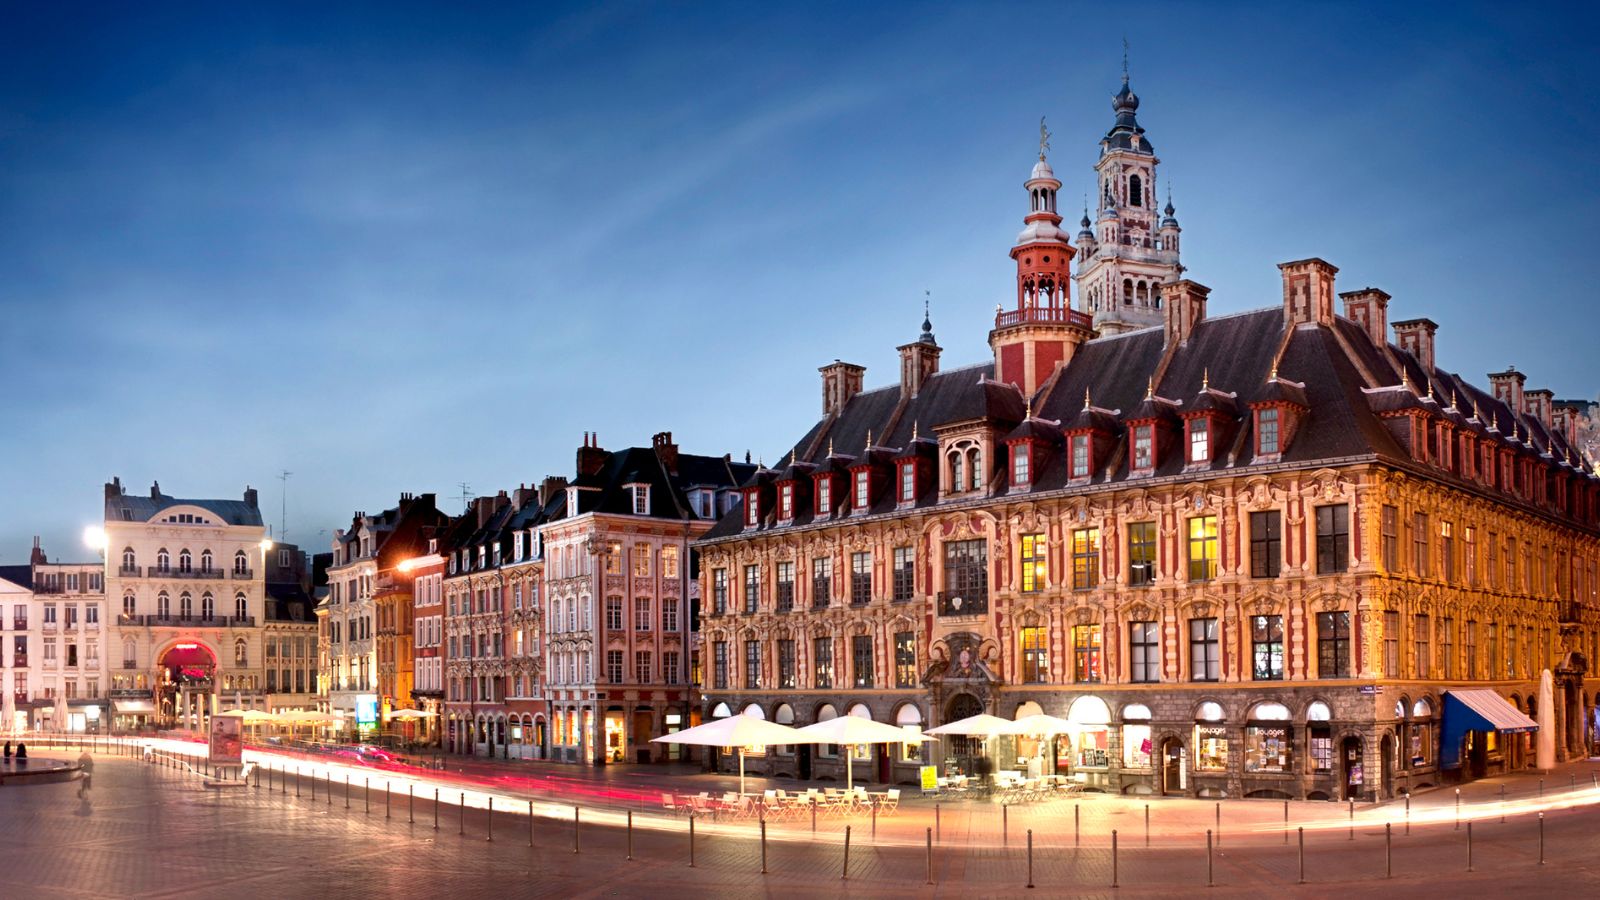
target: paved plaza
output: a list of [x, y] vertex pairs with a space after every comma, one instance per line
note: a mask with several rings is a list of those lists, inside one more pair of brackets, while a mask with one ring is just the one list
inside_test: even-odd
[[[410, 795], [364, 783], [376, 773], [329, 769], [313, 792], [310, 776], [282, 781], [275, 767], [258, 787], [217, 791], [183, 768], [103, 752], [87, 799], [77, 798], [77, 783], [0, 788], [0, 897], [383, 897], [494, 892], [506, 896], [814, 896], [823, 892], [879, 896], [999, 896], [1027, 892], [1027, 829], [1033, 829], [1033, 880], [1040, 894], [1151, 896], [1207, 885], [1206, 827], [1215, 830], [1215, 803], [1152, 800], [1150, 846], [1145, 846], [1144, 801], [1104, 796], [1007, 808], [984, 802], [940, 803], [930, 885], [926, 836], [936, 817], [932, 802], [911, 801], [872, 830], [869, 817], [823, 818], [814, 833], [807, 819], [768, 823], [767, 874], [763, 874], [759, 822], [696, 822], [693, 869], [689, 865], [689, 823], [633, 803], [580, 802], [578, 842], [563, 787], [534, 792], [521, 802], [495, 791], [492, 822], [488, 805], [441, 803], [436, 831], [432, 789], [467, 791], [451, 774], [407, 780]], [[1353, 829], [1343, 805], [1290, 803], [1292, 828], [1306, 828], [1306, 885], [1299, 887], [1298, 831], [1283, 832], [1281, 802], [1225, 802], [1211, 864], [1216, 896], [1278, 892], [1378, 896], [1403, 891], [1430, 896], [1514, 886], [1539, 892], [1593, 891], [1599, 819], [1592, 764], [1582, 762], [1549, 775], [1541, 799], [1536, 775], [1509, 779], [1505, 823], [1498, 817], [1499, 782], [1469, 785], [1463, 801], [1474, 827], [1474, 873], [1466, 872], [1466, 830], [1455, 828], [1452, 791], [1432, 791], [1413, 800], [1408, 834], [1403, 803], [1358, 810]], [[594, 776], [597, 784], [661, 775], [624, 769]], [[1540, 866], [1537, 805], [1545, 804], [1545, 864]], [[1392, 827], [1392, 879], [1385, 880], [1385, 823]], [[683, 776], [676, 783], [715, 786], [721, 776]], [[852, 829], [848, 876], [845, 880], [844, 827]], [[631, 861], [625, 813], [635, 804]], [[1112, 828], [1118, 831], [1115, 879], [1110, 841]], [[530, 849], [528, 799], [536, 806]], [[341, 772], [355, 772], [347, 796]]]

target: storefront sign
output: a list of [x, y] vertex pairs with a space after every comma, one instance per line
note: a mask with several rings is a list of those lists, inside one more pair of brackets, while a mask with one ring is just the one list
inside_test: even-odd
[[355, 713], [358, 726], [368, 726], [375, 725], [378, 720], [378, 700], [376, 695], [361, 695], [356, 698], [356, 706]]
[[926, 792], [937, 791], [937, 770], [936, 766], [929, 765], [920, 767], [920, 781], [921, 789]]
[[238, 764], [242, 762], [241, 718], [232, 717], [212, 716], [209, 740], [209, 761], [214, 764]]

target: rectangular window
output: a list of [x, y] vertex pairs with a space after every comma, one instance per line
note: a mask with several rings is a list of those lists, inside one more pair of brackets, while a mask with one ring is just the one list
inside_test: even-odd
[[713, 643], [713, 689], [724, 690], [728, 689], [728, 662], [727, 643], [723, 641], [718, 641]]
[[895, 684], [897, 688], [915, 688], [918, 678], [916, 652], [916, 641], [914, 632], [895, 632], [894, 640]]
[[815, 501], [816, 513], [819, 517], [830, 515], [832, 510], [831, 493], [832, 477], [823, 477], [816, 480], [816, 497]]
[[639, 684], [650, 684], [654, 682], [651, 663], [651, 652], [647, 650], [637, 650], [635, 654], [635, 681]]
[[1426, 578], [1431, 574], [1429, 567], [1429, 526], [1427, 514], [1419, 512], [1413, 515], [1413, 565], [1412, 570], [1415, 575]]
[[623, 627], [622, 599], [613, 597], [606, 600], [606, 629], [612, 631], [621, 631]]
[[1465, 675], [1468, 680], [1475, 680], [1478, 676], [1478, 662], [1477, 645], [1478, 623], [1469, 619], [1465, 624], [1464, 642], [1465, 658]]
[[1498, 535], [1490, 531], [1487, 536], [1486, 547], [1487, 556], [1486, 563], [1486, 576], [1487, 586], [1493, 590], [1498, 584], [1500, 575], [1498, 549]]
[[988, 574], [986, 552], [986, 542], [982, 539], [953, 541], [944, 543], [945, 559], [944, 574], [945, 592], [941, 599], [940, 615], [963, 615], [987, 612]]
[[775, 597], [776, 611], [782, 613], [790, 612], [793, 608], [794, 604], [795, 582], [795, 564], [791, 561], [784, 561], [776, 564], [776, 593]]
[[856, 635], [851, 638], [853, 681], [853, 687], [857, 689], [870, 689], [875, 685], [873, 644], [871, 635]]
[[1395, 678], [1400, 677], [1400, 617], [1398, 611], [1385, 611], [1384, 616], [1384, 677]]
[[1045, 683], [1049, 681], [1048, 651], [1046, 629], [1042, 627], [1033, 626], [1021, 628], [1022, 674], [1024, 683]]
[[1129, 623], [1130, 633], [1130, 681], [1137, 683], [1154, 683], [1160, 681], [1159, 632], [1157, 623], [1152, 621], [1136, 621]]
[[914, 502], [916, 497], [915, 465], [911, 462], [901, 463], [900, 470], [900, 501], [904, 503]]
[[1209, 444], [1209, 420], [1205, 418], [1197, 418], [1188, 420], [1189, 440], [1189, 463], [1204, 463], [1210, 461]]
[[636, 608], [635, 631], [646, 632], [651, 630], [653, 619], [653, 612], [650, 598], [636, 598]]
[[1284, 676], [1284, 650], [1282, 616], [1278, 615], [1259, 615], [1251, 617], [1253, 679], [1258, 680], [1282, 680]]
[[674, 685], [679, 684], [680, 652], [675, 650], [663, 651], [662, 674], [662, 682], [668, 685]]
[[758, 497], [758, 492], [754, 490], [746, 492], [745, 507], [746, 514], [745, 519], [746, 527], [754, 527], [759, 525], [760, 517]]
[[1334, 755], [1332, 733], [1331, 727], [1325, 724], [1311, 724], [1309, 732], [1309, 748], [1314, 772], [1325, 773], [1333, 771], [1334, 763]]
[[1431, 623], [1429, 615], [1415, 615], [1413, 625], [1414, 654], [1416, 678], [1428, 678], [1431, 674], [1430, 641], [1430, 627]]
[[1259, 455], [1272, 455], [1280, 452], [1279, 412], [1278, 408], [1267, 408], [1257, 411], [1258, 451]]
[[1101, 660], [1101, 625], [1079, 625], [1073, 627], [1074, 669], [1074, 680], [1078, 683], [1099, 683], [1102, 677]]
[[1152, 469], [1154, 461], [1154, 438], [1152, 425], [1139, 425], [1134, 427], [1133, 450], [1133, 467], [1136, 471]]
[[1520, 632], [1514, 624], [1508, 624], [1505, 629], [1507, 652], [1505, 656], [1505, 677], [1510, 678], [1515, 678], [1517, 674], [1517, 666], [1519, 654], [1519, 646]]
[[854, 510], [859, 511], [865, 511], [870, 507], [869, 471], [856, 472], [854, 499]]
[[797, 688], [796, 668], [795, 643], [793, 639], [779, 639], [777, 643], [778, 669], [778, 681], [777, 688], [782, 689], [793, 689]]
[[1350, 614], [1344, 610], [1317, 613], [1318, 678], [1345, 678], [1351, 675]]
[[728, 574], [726, 569], [720, 568], [713, 570], [712, 576], [713, 613], [717, 615], [726, 614], [728, 605]]
[[832, 573], [832, 557], [821, 557], [812, 559], [812, 602], [814, 608], [824, 608], [830, 605], [832, 597], [831, 577]]
[[746, 615], [754, 614], [759, 608], [760, 592], [760, 565], [745, 565], [744, 570], [744, 586], [743, 601], [744, 611]]
[[1399, 563], [1398, 546], [1399, 542], [1398, 529], [1398, 508], [1391, 505], [1383, 505], [1381, 513], [1381, 541], [1384, 570], [1390, 574], [1399, 572]]
[[619, 540], [607, 543], [607, 551], [605, 555], [605, 570], [607, 574], [622, 574], [622, 544]]
[[662, 609], [662, 631], [671, 633], [679, 631], [679, 611], [677, 599], [664, 597]]
[[1250, 534], [1251, 578], [1277, 578], [1281, 571], [1281, 513], [1277, 510], [1250, 512], [1249, 520]]
[[1025, 593], [1032, 593], [1044, 590], [1047, 580], [1047, 542], [1043, 534], [1026, 534], [1021, 536], [1021, 590]]
[[818, 689], [831, 689], [833, 685], [833, 642], [831, 637], [818, 637], [813, 640], [813, 660], [814, 686]]
[[1030, 454], [1027, 444], [1020, 444], [1013, 447], [1012, 468], [1012, 482], [1014, 486], [1025, 486], [1029, 483], [1030, 475]]
[[1316, 533], [1317, 573], [1322, 574], [1347, 572], [1349, 564], [1349, 539], [1348, 506], [1343, 504], [1316, 507]]
[[1219, 637], [1218, 622], [1217, 618], [1197, 618], [1189, 620], [1189, 643], [1191, 674], [1191, 681], [1218, 681], [1220, 676]]
[[894, 549], [893, 598], [894, 602], [906, 602], [912, 599], [914, 592], [914, 574], [915, 556], [913, 547], [898, 547]]
[[759, 641], [753, 640], [747, 640], [744, 644], [745, 676], [744, 688], [748, 690], [756, 690], [760, 688], [761, 656], [761, 646]]
[[1443, 521], [1440, 524], [1440, 546], [1441, 576], [1447, 583], [1455, 581], [1455, 564], [1453, 522]]
[[1099, 532], [1098, 528], [1074, 529], [1072, 536], [1073, 586], [1075, 590], [1091, 589], [1097, 586], [1100, 554]]
[[1200, 771], [1227, 771], [1229, 746], [1226, 728], [1219, 726], [1197, 726], [1195, 730], [1195, 768]]
[[1153, 583], [1155, 578], [1156, 548], [1156, 526], [1154, 522], [1138, 522], [1128, 524], [1128, 557], [1129, 561], [1128, 576], [1130, 586], [1146, 586]]
[[652, 552], [651, 546], [644, 544], [636, 544], [633, 548], [633, 563], [632, 570], [634, 576], [642, 578], [650, 575]]
[[1439, 634], [1441, 674], [1446, 680], [1455, 678], [1454, 656], [1455, 652], [1455, 625], [1453, 617], [1442, 617], [1439, 624]]
[[1498, 632], [1497, 624], [1491, 622], [1487, 624], [1486, 661], [1485, 671], [1488, 678], [1493, 679], [1498, 678], [1501, 664], [1501, 659], [1499, 651]]
[[871, 599], [872, 575], [872, 557], [870, 552], [853, 552], [851, 560], [851, 604], [856, 605], [867, 605]]
[[607, 676], [609, 683], [616, 684], [623, 683], [623, 650], [607, 650]]
[[793, 506], [794, 488], [792, 484], [783, 484], [779, 490], [779, 519], [788, 520], [793, 519]]
[[1209, 581], [1216, 576], [1218, 539], [1217, 520], [1215, 516], [1196, 516], [1188, 519], [1188, 581]]
[[1289, 729], [1286, 725], [1252, 725], [1245, 728], [1244, 772], [1248, 773], [1259, 772], [1287, 772], [1291, 770], [1291, 759]]
[[1075, 435], [1070, 438], [1071, 468], [1071, 478], [1083, 478], [1089, 475], [1090, 460], [1089, 447], [1089, 437], [1085, 435]]
[[1466, 526], [1463, 533], [1464, 543], [1464, 550], [1463, 554], [1465, 571], [1465, 577], [1467, 585], [1472, 588], [1478, 588], [1476, 529], [1472, 526]]

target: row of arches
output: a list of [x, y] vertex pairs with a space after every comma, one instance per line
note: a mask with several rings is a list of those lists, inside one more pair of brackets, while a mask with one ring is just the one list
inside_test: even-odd
[[[214, 594], [209, 591], [202, 592], [199, 598], [200, 604], [197, 616], [194, 604], [194, 595], [188, 591], [179, 592], [176, 615], [173, 611], [171, 593], [162, 589], [156, 596], [156, 616], [163, 619], [196, 620], [207, 621], [227, 618], [229, 613], [225, 611], [219, 612]], [[232, 616], [241, 623], [250, 619], [248, 597], [243, 591], [234, 593]], [[122, 597], [122, 616], [125, 623], [131, 623], [133, 617], [139, 615], [137, 593], [128, 590]]]
[[[177, 558], [176, 568], [173, 567], [173, 558], [166, 546], [157, 550], [155, 566], [152, 570], [152, 574], [170, 573], [174, 572], [182, 574], [221, 572], [214, 565], [214, 555], [210, 549], [203, 549], [198, 556], [199, 568], [195, 569], [195, 555], [187, 548], [180, 549]], [[122, 551], [122, 569], [125, 574], [136, 571], [138, 567], [137, 553], [130, 545]], [[248, 554], [243, 550], [238, 550], [233, 557], [233, 574], [248, 575], [250, 571]]]

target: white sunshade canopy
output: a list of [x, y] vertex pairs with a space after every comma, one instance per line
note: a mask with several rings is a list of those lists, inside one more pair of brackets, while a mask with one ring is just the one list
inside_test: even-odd
[[1046, 714], [1040, 713], [1025, 716], [1014, 721], [1008, 733], [1016, 735], [1046, 737], [1079, 731], [1079, 726], [1068, 720]]
[[274, 713], [258, 710], [248, 709], [235, 709], [217, 713], [216, 718], [237, 718], [248, 724], [267, 722], [277, 722], [282, 721], [281, 717]]
[[926, 734], [939, 735], [953, 735], [990, 737], [1011, 733], [1012, 721], [988, 714], [981, 713], [976, 715], [945, 724], [928, 730]]
[[815, 739], [809, 738], [797, 729], [748, 715], [733, 715], [660, 737], [652, 738], [652, 742], [705, 746], [736, 747], [816, 743]]
[[808, 742], [847, 745], [918, 742], [936, 740], [932, 736], [911, 732], [902, 727], [852, 715], [847, 715], [801, 727], [798, 732], [809, 737]]
[[392, 711], [390, 715], [390, 719], [423, 719], [436, 717], [437, 713], [431, 711], [411, 709], [407, 708]]

